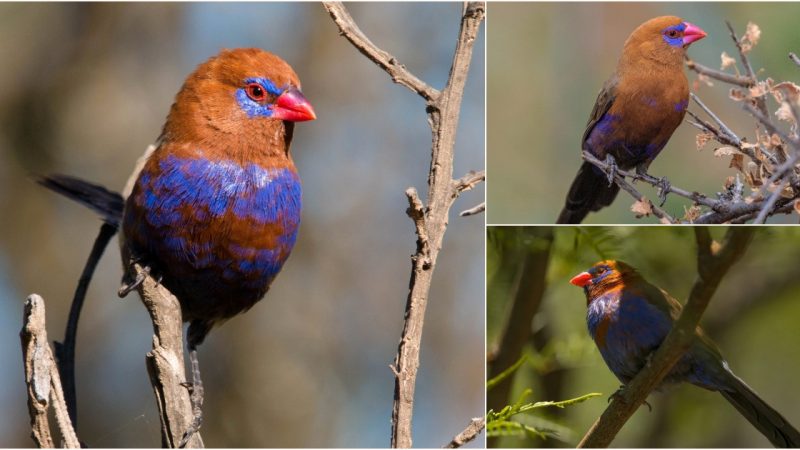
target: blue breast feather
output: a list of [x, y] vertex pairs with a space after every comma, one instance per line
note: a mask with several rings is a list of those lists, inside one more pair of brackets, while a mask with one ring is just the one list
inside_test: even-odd
[[[300, 219], [301, 201], [301, 187], [299, 178], [293, 170], [286, 168], [265, 168], [255, 164], [242, 165], [229, 160], [209, 160], [199, 155], [194, 158], [181, 158], [170, 154], [159, 163], [159, 176], [143, 173], [139, 181], [141, 190], [138, 202], [142, 205], [146, 222], [157, 230], [161, 243], [150, 243], [162, 247], [173, 255], [185, 255], [188, 263], [197, 269], [216, 267], [222, 270], [223, 278], [234, 279], [240, 274], [260, 274], [270, 279], [276, 275], [295, 242]], [[204, 241], [195, 231], [204, 229], [213, 221], [240, 221], [240, 227], [230, 227], [231, 230], [244, 229], [255, 234], [267, 228], [280, 229], [275, 248], [265, 248], [242, 245], [244, 241], [236, 236], [224, 236], [217, 242]]]

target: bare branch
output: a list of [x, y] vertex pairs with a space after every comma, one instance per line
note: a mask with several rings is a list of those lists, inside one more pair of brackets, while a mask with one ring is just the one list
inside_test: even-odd
[[651, 360], [617, 396], [613, 397], [612, 402], [579, 443], [578, 448], [592, 448], [607, 447], [613, 440], [621, 428], [646, 399], [650, 392], [657, 387], [696, 337], [695, 329], [710, 300], [722, 279], [732, 265], [739, 259], [746, 249], [754, 233], [754, 229], [750, 227], [730, 227], [727, 231], [723, 242], [717, 249], [711, 238], [707, 227], [694, 227], [697, 245], [697, 261], [698, 273], [687, 302], [671, 330], [657, 350], [653, 354]]
[[485, 427], [485, 417], [471, 418], [470, 424], [461, 432], [457, 435], [447, 444], [442, 448], [458, 448], [475, 439]]
[[365, 56], [387, 72], [395, 83], [405, 86], [418, 94], [430, 102], [436, 101], [441, 93], [428, 85], [406, 69], [394, 56], [379, 48], [366, 37], [357, 25], [348, 11], [341, 2], [323, 2], [323, 5], [339, 28], [342, 35]]
[[800, 67], [800, 57], [798, 57], [795, 53], [791, 52], [789, 54], [789, 59], [793, 62], [799, 67]]
[[771, 193], [766, 202], [764, 202], [758, 215], [753, 224], [764, 224], [769, 214], [771, 213], [780, 197], [783, 190], [789, 183], [784, 181], [779, 185], [775, 191]]
[[689, 69], [694, 71], [699, 74], [704, 75], [722, 82], [743, 87], [752, 87], [754, 84], [751, 79], [710, 68], [698, 63], [687, 57], [686, 65]]
[[428, 181], [427, 207], [423, 205], [413, 187], [406, 191], [409, 202], [408, 214], [414, 221], [417, 234], [417, 250], [412, 259], [410, 289], [407, 299], [404, 326], [392, 370], [396, 377], [392, 418], [391, 447], [408, 448], [412, 445], [411, 430], [415, 387], [425, 312], [437, 256], [446, 230], [450, 208], [460, 192], [469, 189], [480, 180], [473, 177], [456, 181], [452, 180], [455, 138], [463, 95], [475, 41], [485, 14], [485, 3], [473, 2], [465, 4], [461, 18], [461, 25], [448, 81], [442, 92], [436, 91], [409, 72], [392, 56], [374, 45], [360, 30], [341, 2], [325, 2], [324, 6], [344, 36], [363, 54], [389, 74], [394, 81], [411, 89], [427, 101], [426, 111], [432, 132], [432, 153]]
[[48, 417], [48, 407], [52, 404], [59, 430], [67, 448], [80, 448], [80, 444], [70, 419], [65, 400], [57, 367], [47, 338], [44, 301], [39, 295], [33, 294], [26, 299], [22, 329], [20, 333], [25, 371], [25, 380], [27, 385], [28, 405], [32, 431], [32, 437], [39, 448], [54, 448]]
[[479, 214], [485, 211], [486, 207], [486, 206], [485, 202], [483, 202], [478, 205], [469, 209], [463, 211], [459, 213], [459, 216], [464, 217], [475, 215]]

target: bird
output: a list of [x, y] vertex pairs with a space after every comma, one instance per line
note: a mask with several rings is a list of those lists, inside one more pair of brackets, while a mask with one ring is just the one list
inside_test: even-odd
[[662, 150], [682, 120], [688, 107], [689, 91], [688, 81], [683, 71], [683, 63], [686, 51], [690, 44], [705, 37], [706, 33], [699, 27], [676, 16], [663, 16], [648, 20], [635, 29], [625, 42], [615, 71], [604, 84], [597, 97], [582, 138], [582, 150], [607, 163], [611, 170], [607, 173], [587, 161], [583, 162], [569, 189], [564, 206], [557, 219], [558, 224], [580, 224], [588, 213], [596, 211], [611, 204], [620, 190], [613, 180], [616, 167], [626, 170], [636, 168], [637, 172], [644, 174], [649, 166]]
[[[623, 385], [627, 385], [648, 362], [651, 354], [657, 349], [670, 331], [682, 308], [679, 302], [668, 293], [645, 280], [632, 266], [618, 260], [603, 260], [572, 278], [569, 283], [583, 288], [587, 301], [587, 324], [589, 332], [607, 366]], [[698, 325], [688, 349], [665, 377], [659, 389], [676, 383], [687, 382], [705, 389], [718, 392], [776, 447], [800, 447], [800, 433], [779, 413], [765, 402], [758, 394], [733, 372], [717, 346]]]
[[[121, 225], [123, 264], [140, 263], [180, 301], [183, 321], [189, 322], [187, 342], [192, 357], [213, 327], [249, 309], [264, 296], [289, 256], [296, 242], [301, 216], [302, 190], [301, 181], [289, 150], [295, 122], [315, 120], [316, 114], [310, 102], [302, 93], [299, 78], [289, 64], [275, 54], [256, 48], [225, 49], [200, 65], [188, 76], [175, 98], [153, 151], [142, 168], [128, 197], [82, 179], [64, 175], [43, 176], [38, 180], [40, 184], [88, 206], [101, 214], [106, 222]], [[125, 294], [137, 285], [124, 280], [121, 294]]]

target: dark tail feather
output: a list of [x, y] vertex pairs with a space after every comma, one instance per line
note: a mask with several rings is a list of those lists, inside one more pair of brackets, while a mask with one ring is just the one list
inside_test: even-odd
[[584, 162], [581, 166], [570, 188], [565, 205], [560, 214], [556, 223], [563, 224], [579, 224], [589, 212], [596, 211], [611, 204], [619, 191], [619, 187], [615, 184], [609, 185], [606, 175], [590, 163]]
[[742, 380], [731, 373], [730, 382], [731, 390], [721, 390], [720, 392], [737, 410], [777, 448], [800, 448], [800, 432], [791, 425], [784, 417], [765, 402], [748, 386]]
[[36, 178], [37, 183], [49, 189], [86, 206], [100, 214], [107, 223], [118, 226], [122, 218], [124, 199], [120, 194], [110, 191], [103, 187], [80, 179], [64, 175], [56, 174]]

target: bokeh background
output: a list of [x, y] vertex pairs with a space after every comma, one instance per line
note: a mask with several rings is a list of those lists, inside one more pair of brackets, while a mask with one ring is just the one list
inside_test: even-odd
[[[514, 417], [526, 424], [556, 433], [548, 439], [508, 437], [492, 440], [491, 444], [512, 447], [574, 447], [607, 406], [606, 399], [618, 389], [620, 383], [608, 369], [586, 330], [586, 300], [583, 291], [568, 283], [570, 278], [602, 259], [620, 259], [636, 267], [645, 278], [685, 303], [697, 272], [694, 229], [688, 227], [489, 227], [487, 246], [487, 334], [489, 355], [497, 354], [500, 331], [506, 327], [511, 299], [517, 294], [538, 307], [528, 325], [530, 332], [522, 347], [529, 360], [515, 374], [508, 398], [494, 400], [512, 404], [526, 387], [534, 391], [527, 401], [564, 400], [595, 392], [603, 395], [563, 409], [547, 408]], [[800, 331], [795, 322], [800, 313], [797, 248], [800, 244], [800, 230], [796, 227], [759, 227], [743, 258], [733, 265], [720, 284], [701, 321], [706, 333], [718, 344], [731, 369], [792, 424], [800, 427]], [[619, 448], [707, 447], [770, 447], [770, 443], [719, 394], [684, 383], [648, 397], [652, 412], [641, 406], [611, 444]], [[719, 240], [724, 236], [725, 227], [711, 227], [712, 238]], [[520, 278], [535, 279], [542, 270], [541, 282], [520, 283]], [[489, 391], [488, 407], [499, 410]]]
[[[0, 207], [0, 360], [0, 445], [29, 447], [30, 441], [19, 341], [23, 301], [32, 291], [45, 296], [50, 339], [61, 339], [72, 292], [101, 222], [88, 210], [35, 186], [30, 177], [34, 173], [65, 172], [121, 190], [136, 160], [158, 135], [176, 91], [195, 66], [223, 48], [254, 46], [278, 53], [294, 67], [320, 119], [296, 126], [292, 151], [305, 186], [303, 221], [295, 251], [264, 301], [215, 330], [199, 351], [206, 391], [203, 437], [210, 447], [388, 447], [393, 386], [392, 363], [401, 330], [415, 236], [403, 190], [412, 185], [425, 192], [431, 140], [422, 99], [397, 84], [344, 40], [319, 3], [0, 4]], [[453, 215], [440, 257], [427, 315], [414, 416], [415, 445], [440, 447], [484, 410], [484, 217], [462, 218]], [[159, 421], [143, 360], [153, 336], [148, 316], [135, 294], [122, 301], [115, 296], [122, 270], [118, 250], [110, 246], [93, 281], [80, 325], [77, 359], [79, 437], [93, 447], [159, 447]], [[366, 35], [434, 87], [442, 88], [448, 74], [459, 26], [461, 3], [361, 3], [347, 5]], [[455, 176], [484, 167], [484, 33], [476, 44], [458, 133]], [[454, 213], [481, 202], [484, 194], [482, 186], [455, 203]]]
[[[800, 36], [794, 19], [800, 15], [800, 3], [724, 2], [517, 3], [492, 2], [488, 30], [487, 170], [491, 179], [488, 189], [488, 223], [554, 223], [580, 164], [581, 138], [598, 92], [613, 71], [625, 40], [638, 25], [651, 18], [663, 15], [677, 15], [703, 28], [709, 35], [689, 48], [688, 55], [698, 62], [712, 68], [719, 68], [721, 52], [739, 57], [725, 24], [728, 19], [741, 37], [749, 20], [762, 29], [760, 42], [747, 57], [761, 78], [795, 81], [800, 80], [797, 68], [787, 57], [789, 51], [800, 52]], [[667, 177], [675, 186], [712, 195], [722, 190], [725, 179], [736, 171], [728, 168], [729, 158], [713, 157], [713, 142], [698, 152], [694, 139], [699, 130], [684, 122], [649, 169], [651, 174]], [[713, 88], [702, 84], [696, 94], [740, 136], [754, 142], [754, 122], [740, 106], [728, 99], [729, 86], [715, 81]], [[657, 218], [636, 219], [630, 211], [633, 199], [624, 191], [611, 206], [588, 216], [585, 223], [657, 223]], [[671, 195], [664, 208], [674, 216], [682, 217], [689, 201]], [[655, 189], [637, 182], [639, 191], [654, 200]], [[778, 216], [769, 222], [797, 222], [797, 217]], [[691, 85], [698, 76], [686, 70]], [[768, 107], [775, 112], [776, 103], [770, 98]], [[702, 113], [692, 101], [689, 110]]]

